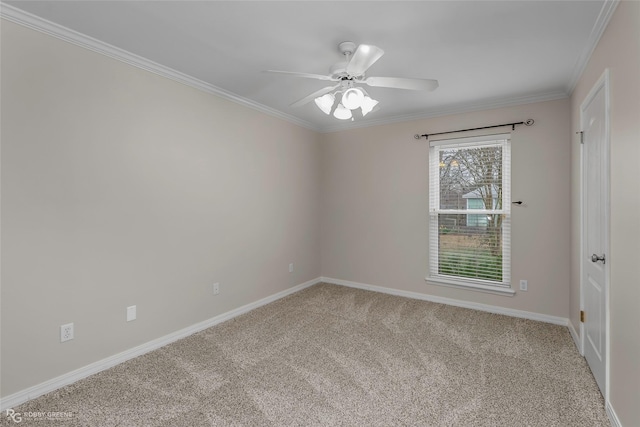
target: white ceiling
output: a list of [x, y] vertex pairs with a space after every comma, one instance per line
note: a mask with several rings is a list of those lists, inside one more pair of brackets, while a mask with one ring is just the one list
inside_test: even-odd
[[[347, 1], [58, 1], [7, 1], [9, 5], [142, 57], [201, 81], [223, 94], [316, 130], [327, 131], [484, 108], [565, 97], [569, 95], [604, 26], [610, 1]], [[298, 108], [290, 108], [289, 104], [327, 85], [324, 81], [302, 79], [261, 73], [268, 69], [327, 74], [330, 65], [343, 59], [337, 49], [338, 43], [346, 40], [380, 46], [386, 54], [368, 70], [367, 76], [383, 76], [438, 79], [441, 86], [433, 93], [382, 88], [366, 88], [372, 97], [379, 100], [381, 109], [355, 121], [343, 122], [322, 113], [313, 102]]]

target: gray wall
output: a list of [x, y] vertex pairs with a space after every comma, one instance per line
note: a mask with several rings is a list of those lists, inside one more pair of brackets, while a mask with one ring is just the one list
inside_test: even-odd
[[[570, 250], [570, 112], [568, 99], [559, 100], [434, 118], [326, 134], [322, 142], [322, 274], [326, 277], [538, 313], [567, 318], [569, 312]], [[423, 139], [416, 141], [412, 135], [522, 121], [531, 118], [536, 121], [532, 127], [520, 126], [512, 133], [512, 199], [525, 201], [525, 205], [512, 207], [512, 281], [515, 290], [520, 279], [528, 279], [529, 290], [510, 297], [434, 285], [424, 282], [428, 272], [428, 142]], [[493, 129], [493, 133], [509, 132], [510, 128]]]
[[[1, 395], [5, 396], [320, 276], [319, 247], [319, 134], [31, 30], [2, 21], [2, 312]], [[74, 322], [76, 339], [60, 344], [59, 325]], [[138, 320], [126, 323], [125, 309], [137, 304]], [[212, 296], [212, 282], [221, 282], [221, 295]], [[293, 274], [287, 272], [290, 261], [296, 266]]]
[[[2, 301], [1, 396], [6, 396], [243, 305], [321, 276], [571, 318], [572, 325], [579, 331], [579, 259], [579, 155], [574, 135], [581, 101], [607, 66], [612, 75], [611, 280], [611, 402], [624, 426], [639, 420], [640, 344], [637, 306], [640, 301], [638, 275], [640, 189], [637, 174], [640, 151], [640, 2], [621, 2], [570, 100], [552, 101], [321, 135], [11, 23], [2, 21], [2, 170]], [[428, 145], [413, 139], [413, 134], [529, 119], [537, 120], [533, 128], [518, 127], [513, 138], [513, 198], [527, 203], [513, 210], [512, 280], [529, 279], [529, 291], [506, 297], [435, 286], [424, 282], [427, 270]], [[59, 343], [59, 325], [74, 321], [77, 338], [64, 344]], [[125, 307], [136, 304], [139, 320], [125, 323]], [[215, 281], [222, 283], [221, 295], [214, 297], [209, 286]], [[295, 262], [295, 273], [288, 274], [288, 263]]]
[[[623, 427], [640, 425], [640, 318], [637, 313], [640, 302], [640, 223], [638, 219], [640, 208], [640, 180], [639, 176], [640, 154], [640, 2], [621, 1], [595, 50], [572, 95], [572, 130], [580, 131], [580, 106], [591, 89], [606, 69], [610, 71], [611, 93], [610, 167], [610, 253], [606, 256], [610, 268], [610, 378], [609, 399]], [[580, 288], [580, 225], [581, 213], [580, 190], [580, 146], [577, 141], [573, 144], [572, 163], [572, 193], [573, 197], [572, 222], [573, 226], [572, 251], [571, 311], [570, 321], [579, 332]]]

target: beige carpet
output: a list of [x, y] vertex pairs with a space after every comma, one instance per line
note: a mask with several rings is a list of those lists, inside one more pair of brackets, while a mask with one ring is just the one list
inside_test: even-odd
[[[25, 417], [20, 425], [86, 426], [498, 426], [608, 426], [603, 400], [583, 358], [579, 356], [567, 328], [553, 325], [321, 283], [256, 310], [14, 408], [16, 412], [73, 412], [71, 419], [35, 421]], [[16, 426], [3, 415], [2, 424]]]

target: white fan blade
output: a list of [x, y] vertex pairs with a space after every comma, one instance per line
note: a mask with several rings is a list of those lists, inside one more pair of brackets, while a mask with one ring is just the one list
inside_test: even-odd
[[394, 77], [369, 77], [364, 80], [365, 84], [375, 87], [383, 87], [404, 89], [411, 90], [418, 90], [433, 91], [439, 87], [438, 80], [426, 79], [398, 78]]
[[377, 61], [384, 54], [383, 50], [375, 46], [360, 44], [348, 64], [346, 70], [347, 73], [353, 76], [359, 76], [365, 73], [365, 71]]
[[340, 87], [342, 85], [338, 84], [339, 85], [326, 87], [315, 92], [289, 105], [292, 107], [298, 107], [303, 105], [315, 99], [316, 98], [326, 94]]
[[334, 81], [338, 81], [338, 79], [335, 79], [330, 76], [325, 75], [321, 75], [309, 73], [303, 73], [287, 71], [269, 70], [262, 71], [266, 73], [271, 73], [288, 75], [294, 77], [308, 78], [322, 80]]

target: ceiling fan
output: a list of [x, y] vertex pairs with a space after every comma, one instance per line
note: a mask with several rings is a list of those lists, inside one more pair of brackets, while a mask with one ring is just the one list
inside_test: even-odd
[[362, 44], [356, 47], [355, 43], [346, 41], [339, 44], [338, 49], [345, 57], [345, 61], [334, 64], [330, 69], [329, 75], [325, 75], [275, 70], [268, 70], [264, 72], [282, 74], [297, 77], [337, 82], [337, 84], [325, 87], [291, 104], [292, 107], [298, 107], [306, 104], [314, 100], [317, 106], [327, 115], [332, 114], [336, 118], [344, 120], [353, 119], [353, 111], [359, 108], [363, 116], [379, 108], [378, 101], [371, 98], [361, 85], [367, 85], [373, 87], [381, 87], [412, 90], [434, 91], [439, 86], [437, 80], [390, 77], [365, 77], [365, 72], [378, 60], [383, 56], [384, 51], [377, 46]]

